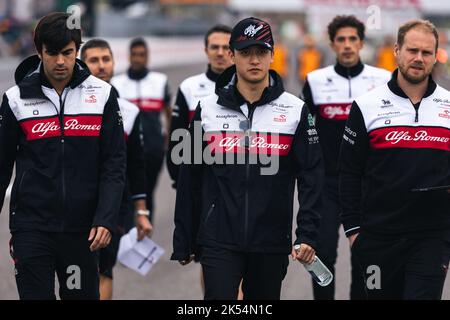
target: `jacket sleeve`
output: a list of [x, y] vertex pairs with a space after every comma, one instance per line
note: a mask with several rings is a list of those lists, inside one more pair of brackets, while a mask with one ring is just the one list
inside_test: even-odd
[[364, 173], [369, 145], [369, 140], [363, 116], [359, 107], [356, 102], [353, 102], [349, 116], [346, 125], [341, 146], [338, 166], [339, 176], [339, 197], [342, 208], [341, 213], [341, 218], [346, 236], [348, 237], [359, 232], [360, 227], [361, 215], [362, 183], [362, 178]]
[[[173, 132], [178, 129], [187, 129], [189, 125], [189, 108], [185, 96], [180, 88], [177, 93], [177, 97], [172, 113], [172, 117], [170, 131], [170, 137], [172, 137]], [[167, 166], [170, 177], [174, 181], [174, 185], [176, 185], [179, 169], [179, 165], [174, 164], [172, 157], [172, 151], [175, 145], [179, 144], [179, 141], [173, 141], [170, 139], [169, 142], [167, 159]], [[178, 154], [174, 156], [179, 156]]]
[[132, 130], [128, 139], [127, 148], [127, 174], [129, 179], [129, 183], [131, 194], [132, 200], [146, 199], [145, 170], [145, 165], [143, 147], [143, 141], [141, 131], [140, 113], [136, 117]]
[[9, 101], [5, 93], [0, 108], [0, 213], [3, 206], [6, 190], [10, 182], [16, 157], [17, 148], [19, 141], [20, 127], [9, 105]]
[[115, 230], [125, 182], [126, 164], [126, 154], [124, 132], [121, 114], [119, 108], [116, 94], [111, 90], [109, 98], [105, 105], [102, 120], [102, 125], [99, 144], [100, 148], [99, 178], [98, 187], [98, 203], [93, 223], [93, 227], [101, 226], [107, 228], [111, 233]]
[[[203, 153], [203, 149], [205, 145], [203, 141], [203, 129], [200, 130], [201, 126], [201, 108], [199, 103], [192, 122], [189, 127], [189, 132], [183, 142], [186, 147], [186, 151], [190, 150], [190, 155], [183, 155], [187, 162], [181, 164], [178, 179], [176, 198], [174, 222], [175, 222], [175, 228], [173, 236], [173, 252], [170, 260], [185, 260], [192, 254], [197, 254], [197, 249], [196, 240], [199, 227], [201, 211], [201, 196], [203, 160], [197, 162], [195, 158], [195, 151]], [[202, 146], [199, 151], [195, 149], [197, 145]], [[202, 155], [199, 156], [202, 160]]]
[[302, 91], [303, 100], [304, 100], [309, 109], [310, 113], [314, 116], [316, 115], [317, 111], [317, 106], [314, 104], [313, 97], [310, 85], [308, 79], [309, 78], [306, 78]]
[[293, 149], [297, 165], [297, 177], [299, 210], [297, 216], [297, 221], [296, 238], [295, 244], [305, 243], [317, 249], [318, 231], [321, 217], [319, 211], [321, 200], [322, 190], [324, 183], [324, 172], [322, 156], [322, 152], [319, 143], [319, 138], [315, 129], [312, 117], [306, 104], [302, 108], [301, 119], [296, 131], [293, 143]]

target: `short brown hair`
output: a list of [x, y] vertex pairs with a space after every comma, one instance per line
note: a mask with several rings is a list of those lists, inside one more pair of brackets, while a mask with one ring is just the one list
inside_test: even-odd
[[86, 42], [81, 48], [80, 56], [82, 61], [86, 61], [86, 51], [89, 49], [97, 48], [108, 49], [112, 57], [113, 55], [113, 54], [110, 46], [108, 42], [102, 39], [96, 38], [97, 39], [92, 39]]
[[353, 15], [338, 15], [329, 23], [328, 28], [328, 33], [330, 41], [333, 42], [336, 35], [339, 29], [346, 27], [351, 27], [356, 29], [360, 40], [365, 40], [365, 28], [364, 24]]
[[415, 19], [407, 22], [399, 27], [398, 33], [397, 36], [397, 43], [400, 48], [403, 45], [405, 36], [406, 36], [407, 32], [408, 32], [413, 29], [421, 29], [429, 32], [433, 34], [435, 38], [436, 42], [435, 51], [436, 54], [438, 48], [439, 42], [439, 37], [438, 32], [436, 28], [433, 23], [432, 23], [428, 20], [419, 19]]
[[231, 34], [232, 30], [229, 26], [219, 24], [214, 26], [210, 29], [207, 32], [204, 38], [205, 48], [209, 47], [208, 46], [208, 41], [209, 36], [213, 33], [220, 33]]

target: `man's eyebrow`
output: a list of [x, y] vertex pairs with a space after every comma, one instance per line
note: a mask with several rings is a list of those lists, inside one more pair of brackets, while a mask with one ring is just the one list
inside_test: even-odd
[[75, 51], [74, 50], [73, 48], [69, 48], [65, 50], [61, 50], [62, 53], [71, 51]]

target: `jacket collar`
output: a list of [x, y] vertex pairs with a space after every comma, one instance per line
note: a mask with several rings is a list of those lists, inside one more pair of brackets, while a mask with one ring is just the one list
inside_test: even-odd
[[111, 86], [111, 91], [115, 93], [118, 98], [120, 98], [120, 96], [118, 90], [110, 83], [109, 83]]
[[127, 71], [128, 77], [133, 80], [141, 80], [145, 78], [149, 72], [149, 69], [147, 68], [142, 69], [137, 71], [130, 68]]
[[336, 63], [334, 67], [335, 72], [342, 76], [343, 77], [348, 78], [349, 76], [353, 78], [357, 76], [362, 72], [364, 68], [364, 64], [359, 60], [357, 64], [354, 66], [350, 67], [346, 67], [337, 62]]
[[[45, 74], [42, 67], [42, 62], [37, 55], [29, 57], [20, 63], [15, 72], [15, 79], [20, 91], [20, 96], [22, 99], [47, 98], [42, 91], [42, 85], [50, 88], [52, 87]], [[72, 77], [68, 85], [72, 90], [78, 86], [88, 78], [90, 74], [89, 70], [85, 64], [77, 58]]]
[[[391, 91], [398, 96], [408, 99], [410, 98], [406, 95], [406, 94], [400, 87], [397, 80], [398, 76], [398, 69], [396, 69], [392, 74], [392, 76], [389, 82], [388, 81], [388, 86]], [[430, 74], [428, 81], [428, 85], [424, 95], [422, 99], [427, 97], [431, 95], [435, 90], [437, 86], [437, 85]]]
[[209, 63], [208, 66], [206, 73], [206, 77], [210, 80], [214, 82], [216, 82], [220, 75], [219, 73], [215, 73], [211, 68], [211, 66]]
[[[236, 85], [237, 79], [235, 66], [231, 66], [222, 73], [217, 80], [215, 92], [219, 96], [217, 103], [228, 108], [236, 110], [240, 110], [239, 107], [246, 103], [250, 105], [239, 92]], [[278, 98], [284, 91], [283, 83], [280, 76], [274, 71], [270, 70], [269, 72], [270, 82], [269, 86], [265, 88], [259, 100], [251, 105], [258, 106], [264, 105]]]

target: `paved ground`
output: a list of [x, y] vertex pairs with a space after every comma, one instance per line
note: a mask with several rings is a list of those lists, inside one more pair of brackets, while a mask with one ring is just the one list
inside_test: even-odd
[[[176, 263], [169, 260], [172, 246], [173, 216], [175, 193], [171, 187], [166, 168], [164, 168], [161, 175], [159, 185], [156, 193], [155, 224], [154, 240], [166, 249], [166, 253], [145, 278], [122, 266], [118, 265], [115, 269], [114, 299], [202, 299], [199, 281], [199, 265], [193, 264], [183, 267]], [[15, 283], [12, 262], [9, 256], [8, 204], [8, 199], [0, 217], [0, 299], [18, 299]], [[283, 284], [282, 299], [312, 299], [310, 276], [299, 262], [290, 262], [288, 273]], [[349, 252], [347, 240], [343, 238], [342, 231], [339, 246], [339, 256], [337, 264], [336, 293], [336, 299], [348, 299], [350, 273], [349, 268]], [[204, 70], [204, 65], [192, 65], [174, 68], [165, 68], [163, 71], [168, 73], [174, 92], [180, 81], [186, 77]], [[13, 60], [4, 61], [0, 60], [0, 91], [2, 92], [11, 85], [11, 77], [14, 66], [17, 62]], [[444, 296], [445, 299], [450, 299], [450, 280], [447, 279]], [[297, 94], [299, 90], [290, 82], [291, 92]]]

